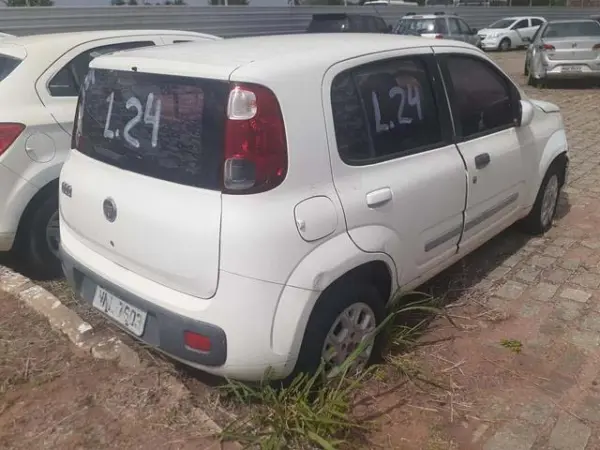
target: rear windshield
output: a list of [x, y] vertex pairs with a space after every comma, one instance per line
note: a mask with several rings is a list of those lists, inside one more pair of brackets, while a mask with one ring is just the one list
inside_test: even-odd
[[432, 18], [428, 19], [417, 18], [413, 19], [401, 19], [397, 24], [394, 32], [397, 34], [410, 34], [433, 33], [446, 33], [445, 19], [441, 18]]
[[307, 29], [307, 32], [312, 33], [319, 33], [338, 32], [347, 30], [349, 27], [348, 18], [345, 16], [315, 16], [311, 21]]
[[22, 61], [19, 59], [4, 55], [0, 55], [0, 81], [4, 80]]
[[547, 26], [541, 38], [560, 38], [577, 37], [596, 36], [600, 36], [600, 24], [592, 21], [584, 21], [580, 22], [572, 22], [552, 23]]
[[227, 82], [221, 81], [133, 72], [91, 69], [86, 77], [78, 111], [79, 151], [97, 160], [131, 172], [179, 184], [210, 189], [218, 189], [220, 185], [220, 168], [222, 160], [226, 106], [229, 89]]

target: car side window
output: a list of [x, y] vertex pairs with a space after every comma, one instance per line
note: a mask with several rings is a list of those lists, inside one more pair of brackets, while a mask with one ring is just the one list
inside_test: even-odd
[[529, 27], [529, 23], [528, 19], [521, 19], [523, 20], [519, 20], [513, 27], [513, 29], [518, 29], [527, 28]]
[[395, 158], [427, 150], [443, 145], [442, 131], [432, 83], [432, 79], [423, 60], [417, 57], [411, 57], [370, 64], [338, 74], [333, 81], [331, 89], [331, 98], [337, 145], [342, 160], [351, 165], [363, 165], [387, 159]]
[[460, 34], [471, 34], [471, 29], [468, 24], [465, 21], [458, 19], [457, 20], [460, 30]]
[[191, 40], [174, 40], [173, 42], [174, 44], [181, 43], [185, 43], [192, 42]]
[[451, 35], [457, 35], [461, 34], [461, 31], [458, 22], [458, 20], [453, 18], [449, 18], [448, 20], [449, 26], [449, 30]]
[[448, 27], [445, 19], [443, 18], [439, 18], [435, 20], [435, 32], [439, 34], [448, 34]]
[[457, 134], [463, 138], [470, 138], [515, 126], [514, 92], [508, 79], [490, 64], [480, 58], [464, 55], [446, 55], [444, 59], [443, 69], [444, 77], [449, 89], [452, 111], [457, 128]]
[[543, 21], [540, 19], [539, 19], [533, 18], [535, 19], [531, 19], [531, 26], [534, 27], [542, 25]]
[[98, 56], [117, 51], [156, 45], [153, 41], [138, 41], [136, 42], [126, 42], [106, 45], [87, 50], [75, 57], [60, 70], [50, 81], [48, 85], [48, 89], [51, 96], [56, 97], [75, 97], [79, 95], [80, 86], [86, 75], [91, 61]]

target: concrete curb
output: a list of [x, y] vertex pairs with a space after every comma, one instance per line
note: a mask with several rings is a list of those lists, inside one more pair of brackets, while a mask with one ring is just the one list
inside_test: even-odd
[[[74, 345], [85, 352], [89, 353], [96, 359], [116, 361], [121, 368], [132, 370], [144, 369], [145, 364], [134, 350], [110, 332], [96, 333], [91, 325], [86, 322], [76, 313], [64, 305], [52, 294], [23, 275], [19, 274], [4, 266], [0, 265], [0, 291], [10, 294], [47, 319], [52, 329], [67, 336]], [[194, 413], [205, 425], [208, 433], [219, 434], [223, 429], [214, 422], [206, 412], [196, 407]], [[168, 385], [177, 392], [189, 392], [185, 386], [173, 377], [169, 376]]]

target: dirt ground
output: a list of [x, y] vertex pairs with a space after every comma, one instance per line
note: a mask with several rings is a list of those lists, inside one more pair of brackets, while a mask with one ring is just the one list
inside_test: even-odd
[[171, 384], [172, 376], [152, 368], [134, 372], [121, 370], [113, 363], [94, 360], [89, 355], [77, 354], [76, 349], [66, 338], [51, 330], [46, 320], [12, 297], [0, 293], [0, 448], [7, 449], [145, 449], [149, 448], [170, 449], [215, 449], [220, 447], [207, 433], [202, 422], [191, 413], [192, 400], [184, 390], [179, 390]]

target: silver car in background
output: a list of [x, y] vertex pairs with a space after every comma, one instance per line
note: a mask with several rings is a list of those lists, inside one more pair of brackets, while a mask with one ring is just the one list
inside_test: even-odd
[[528, 77], [528, 85], [536, 86], [547, 80], [558, 79], [600, 78], [600, 23], [593, 20], [563, 20], [549, 22], [540, 26], [527, 50], [525, 62], [524, 74]]

